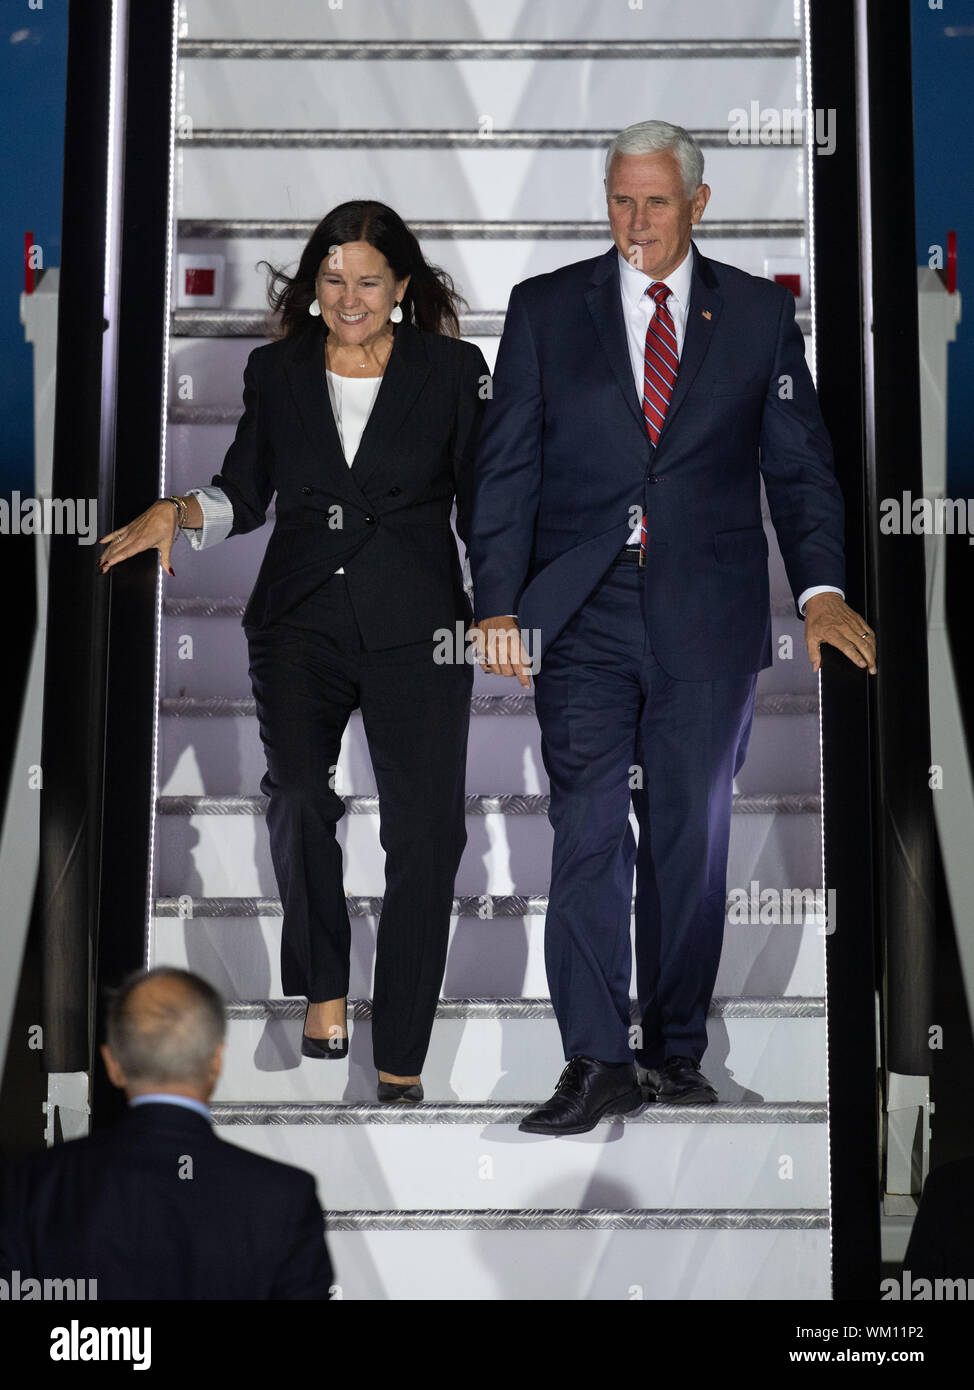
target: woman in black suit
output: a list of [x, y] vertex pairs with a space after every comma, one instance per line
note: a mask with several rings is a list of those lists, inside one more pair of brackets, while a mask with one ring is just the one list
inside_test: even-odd
[[243, 619], [267, 772], [263, 780], [272, 857], [284, 908], [281, 963], [284, 993], [308, 997], [301, 1051], [320, 1059], [346, 1056], [350, 932], [335, 825], [346, 810], [334, 782], [341, 741], [351, 710], [360, 707], [378, 788], [386, 887], [377, 935], [373, 1008], [373, 1049], [380, 1101], [422, 1100], [421, 1074], [443, 975], [455, 876], [465, 843], [464, 780], [472, 669], [467, 651], [442, 640], [472, 620], [449, 520], [455, 501], [458, 533], [466, 544], [471, 509], [473, 453], [490, 375], [480, 350], [458, 338], [458, 300], [448, 276], [427, 263], [416, 240], [395, 212], [379, 202], [355, 201], [335, 207], [314, 230], [293, 277], [275, 271], [272, 305], [280, 315], [280, 338], [251, 352], [244, 373], [244, 413], [222, 467], [209, 488], [162, 500], [103, 541], [102, 570], [144, 549], [157, 548], [166, 570], [178, 528], [198, 547], [260, 526], [276, 493], [276, 522]]

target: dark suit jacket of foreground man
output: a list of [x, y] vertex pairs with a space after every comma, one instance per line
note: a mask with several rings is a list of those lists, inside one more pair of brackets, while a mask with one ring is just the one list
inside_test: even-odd
[[62, 1144], [6, 1168], [0, 1202], [0, 1275], [9, 1281], [13, 1270], [25, 1278], [97, 1279], [97, 1299], [208, 1300], [328, 1299], [333, 1276], [314, 1179], [309, 1173], [244, 1150], [217, 1137], [202, 1114], [179, 1104], [149, 1102], [131, 1107], [113, 1129]]

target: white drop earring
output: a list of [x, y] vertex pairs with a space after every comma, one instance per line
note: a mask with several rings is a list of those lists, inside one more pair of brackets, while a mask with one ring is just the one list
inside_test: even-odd
[[312, 316], [321, 316], [321, 309], [317, 299], [311, 301], [308, 307], [308, 313]]
[[396, 324], [403, 322], [403, 313], [399, 303], [397, 302], [391, 311], [389, 317], [391, 323]]

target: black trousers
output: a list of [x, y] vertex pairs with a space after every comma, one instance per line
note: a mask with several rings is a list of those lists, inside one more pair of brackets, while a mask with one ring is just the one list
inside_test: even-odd
[[247, 629], [251, 679], [267, 766], [260, 790], [269, 798], [267, 816], [271, 853], [283, 906], [281, 963], [283, 991], [319, 1002], [348, 995], [350, 931], [336, 825], [346, 810], [335, 777], [343, 733], [352, 710], [360, 707], [379, 796], [380, 841], [385, 854], [385, 891], [377, 933], [373, 1001], [373, 1057], [376, 1068], [397, 1075], [419, 1075], [425, 1059], [444, 971], [455, 877], [466, 840], [464, 805], [466, 751], [473, 670], [468, 663], [434, 663], [434, 640], [375, 651], [365, 650], [343, 575], [334, 575], [309, 598], [269, 629]]

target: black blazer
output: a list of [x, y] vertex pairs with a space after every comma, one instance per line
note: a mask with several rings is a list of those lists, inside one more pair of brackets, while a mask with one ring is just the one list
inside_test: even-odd
[[235, 512], [231, 537], [262, 525], [272, 495], [276, 493], [276, 521], [243, 620], [244, 627], [263, 628], [285, 614], [339, 568], [344, 566], [349, 595], [367, 647], [382, 648], [433, 638], [434, 630], [472, 619], [449, 517], [456, 499], [458, 534], [467, 543], [472, 495], [473, 457], [490, 374], [477, 346], [399, 323], [381, 385], [351, 469], [345, 459], [330, 403], [325, 372], [325, 327], [317, 318], [300, 337], [261, 345], [250, 354], [244, 373], [244, 411], [221, 471], [211, 482], [227, 493]]
[[249, 1152], [218, 1138], [203, 1115], [181, 1106], [152, 1102], [130, 1108], [115, 1128], [57, 1146], [7, 1167], [0, 1181], [0, 1276], [9, 1281], [16, 1270], [21, 1279], [97, 1279], [97, 1299], [280, 1299], [327, 1300], [333, 1276], [314, 1179], [309, 1173]]

